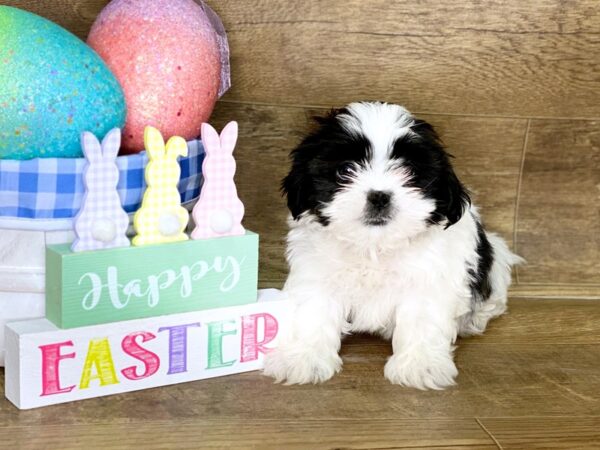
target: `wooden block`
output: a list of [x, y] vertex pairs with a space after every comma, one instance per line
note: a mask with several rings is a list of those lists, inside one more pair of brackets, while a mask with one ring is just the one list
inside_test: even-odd
[[78, 328], [69, 330], [61, 330], [45, 319], [15, 322], [6, 326], [7, 349], [6, 353], [5, 396], [20, 409], [25, 409], [126, 392], [255, 370], [262, 368], [264, 352], [275, 344], [279, 329], [287, 325], [290, 308], [289, 303], [278, 290], [261, 291], [260, 301], [247, 305]]
[[129, 247], [77, 253], [71, 252], [68, 245], [48, 246], [46, 254], [46, 317], [59, 328], [70, 328], [156, 316], [240, 305], [255, 302], [257, 297], [258, 252], [258, 235], [248, 231], [245, 235], [138, 247]]

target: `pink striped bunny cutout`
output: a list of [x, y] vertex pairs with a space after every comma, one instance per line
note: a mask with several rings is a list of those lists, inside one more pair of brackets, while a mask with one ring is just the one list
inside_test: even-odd
[[196, 228], [191, 232], [192, 239], [203, 239], [217, 237], [242, 235], [246, 233], [241, 223], [244, 213], [244, 206], [238, 197], [234, 179], [236, 164], [233, 154], [238, 135], [238, 122], [232, 121], [225, 126], [220, 136], [212, 126], [206, 123], [202, 124], [201, 136], [206, 155], [202, 166], [204, 180], [201, 190], [199, 199], [192, 212]]
[[101, 144], [91, 132], [83, 132], [81, 139], [82, 147], [87, 163], [84, 173], [85, 192], [80, 211], [74, 219], [74, 229], [76, 237], [71, 248], [73, 252], [130, 246], [130, 242], [126, 236], [129, 221], [127, 213], [123, 210], [117, 190], [117, 185], [119, 178], [119, 172], [116, 161], [121, 141], [121, 131], [116, 127], [106, 135]]

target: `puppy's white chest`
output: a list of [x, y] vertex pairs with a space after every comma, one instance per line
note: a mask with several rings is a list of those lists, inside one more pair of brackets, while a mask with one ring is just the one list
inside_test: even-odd
[[336, 281], [332, 294], [338, 302], [342, 304], [349, 324], [350, 332], [373, 332], [387, 334], [393, 329], [396, 304], [405, 296], [405, 289], [396, 270], [382, 265], [362, 262], [352, 267], [344, 267], [332, 276]]

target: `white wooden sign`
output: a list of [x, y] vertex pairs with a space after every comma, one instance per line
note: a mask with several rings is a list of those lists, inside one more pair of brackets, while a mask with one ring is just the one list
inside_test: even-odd
[[6, 397], [20, 409], [25, 409], [138, 390], [255, 370], [262, 368], [264, 353], [275, 345], [279, 331], [288, 324], [290, 313], [289, 301], [277, 290], [259, 291], [259, 302], [239, 306], [61, 330], [45, 319], [38, 319], [11, 323], [6, 326]]

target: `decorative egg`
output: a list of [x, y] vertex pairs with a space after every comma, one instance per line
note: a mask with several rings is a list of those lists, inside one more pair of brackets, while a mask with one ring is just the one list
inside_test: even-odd
[[205, 9], [193, 0], [113, 0], [101, 12], [91, 30], [87, 43], [98, 52], [116, 76], [124, 90], [128, 112], [122, 143], [122, 153], [138, 152], [144, 148], [143, 136], [145, 126], [159, 128], [166, 139], [177, 134], [189, 140], [199, 136], [201, 123], [208, 121], [217, 100], [221, 78], [221, 54], [217, 34]]
[[103, 136], [112, 128], [124, 126], [126, 113], [124, 95], [116, 79], [98, 55], [80, 39], [54, 23], [36, 15], [16, 8], [0, 5], [0, 158], [15, 159], [28, 159], [38, 157], [81, 157], [80, 136], [81, 131], [90, 131], [98, 136]]

